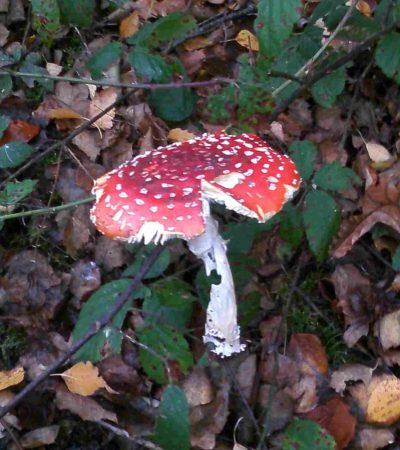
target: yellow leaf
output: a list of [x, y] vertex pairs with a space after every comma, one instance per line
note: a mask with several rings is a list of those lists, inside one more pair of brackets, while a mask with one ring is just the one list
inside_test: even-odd
[[94, 366], [91, 362], [79, 362], [66, 371], [61, 374], [70, 392], [84, 396], [89, 396], [95, 393], [99, 389], [104, 388], [111, 392], [113, 392], [102, 377], [99, 374], [98, 368]]
[[47, 115], [48, 119], [57, 119], [61, 120], [72, 119], [82, 119], [82, 116], [77, 112], [69, 108], [59, 108], [55, 109], [52, 109], [48, 110]]
[[390, 375], [386, 375], [374, 379], [371, 383], [368, 389], [370, 393], [367, 406], [366, 421], [369, 423], [377, 423], [386, 425], [390, 425], [400, 419], [400, 381], [397, 377]]
[[188, 40], [183, 44], [185, 50], [190, 51], [202, 49], [210, 45], [209, 39], [207, 37], [203, 36], [199, 36]]
[[139, 27], [139, 15], [138, 11], [134, 11], [134, 12], [120, 22], [119, 29], [119, 33], [121, 38], [128, 38], [135, 34], [138, 31]]
[[253, 51], [259, 51], [259, 44], [256, 36], [251, 33], [250, 31], [246, 30], [241, 30], [237, 35], [234, 40], [240, 45], [244, 47]]
[[195, 135], [186, 130], [184, 130], [180, 128], [174, 128], [176, 129], [171, 129], [167, 137], [170, 141], [177, 142], [183, 142], [191, 139], [195, 137]]
[[8, 371], [0, 371], [0, 391], [12, 386], [16, 385], [23, 381], [24, 377], [24, 371], [23, 367], [17, 367], [13, 369]]

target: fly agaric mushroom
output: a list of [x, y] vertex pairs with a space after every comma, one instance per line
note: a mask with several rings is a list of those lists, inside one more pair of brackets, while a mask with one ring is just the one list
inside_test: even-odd
[[265, 222], [280, 210], [286, 201], [291, 199], [300, 184], [300, 178], [295, 166], [288, 156], [277, 153], [256, 135], [248, 134], [233, 136], [220, 132], [213, 135], [206, 134], [182, 143], [176, 143], [147, 152], [123, 164], [95, 181], [93, 192], [96, 196], [96, 202], [91, 211], [91, 217], [98, 230], [108, 237], [129, 242], [163, 243], [169, 239], [178, 237], [188, 241], [189, 249], [204, 262], [207, 276], [214, 270], [222, 277], [219, 285], [212, 284], [203, 341], [215, 344], [213, 351], [223, 357], [242, 351], [245, 347], [240, 341], [240, 329], [237, 323], [237, 311], [233, 279], [226, 253], [226, 244], [218, 232], [218, 223], [211, 217], [209, 202], [214, 201], [240, 214]]

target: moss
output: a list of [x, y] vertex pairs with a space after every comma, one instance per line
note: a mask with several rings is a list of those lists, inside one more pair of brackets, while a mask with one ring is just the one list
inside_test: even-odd
[[15, 327], [13, 325], [0, 322], [0, 367], [3, 369], [10, 369], [14, 367], [21, 354], [24, 350], [26, 346], [26, 334], [21, 328]]

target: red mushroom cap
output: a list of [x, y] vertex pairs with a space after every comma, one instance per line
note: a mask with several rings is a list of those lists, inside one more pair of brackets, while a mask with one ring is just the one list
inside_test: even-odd
[[148, 152], [129, 161], [95, 181], [93, 192], [96, 196], [96, 202], [91, 211], [91, 217], [97, 228], [107, 236], [132, 242], [140, 241], [143, 237], [146, 243], [152, 241], [158, 242], [177, 236], [187, 240], [204, 233], [204, 216], [208, 211], [207, 200], [214, 200], [239, 213], [265, 222], [280, 210], [286, 201], [290, 199], [299, 187], [301, 180], [294, 164], [288, 156], [276, 152], [257, 136], [252, 134], [233, 136], [221, 132], [214, 135], [206, 134], [182, 143], [177, 143]]

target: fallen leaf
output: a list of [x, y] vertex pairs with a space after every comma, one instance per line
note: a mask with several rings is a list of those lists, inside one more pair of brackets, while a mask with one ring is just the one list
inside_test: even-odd
[[288, 346], [287, 355], [296, 361], [300, 365], [300, 369], [304, 374], [315, 375], [319, 374], [326, 375], [328, 372], [328, 361], [325, 349], [317, 335], [305, 333], [296, 333], [292, 335]]
[[211, 382], [204, 368], [200, 366], [195, 366], [191, 371], [185, 378], [182, 384], [182, 388], [186, 396], [189, 406], [193, 406], [204, 405], [209, 403], [213, 400], [214, 396], [214, 390]]
[[185, 50], [189, 51], [199, 50], [204, 48], [211, 44], [208, 38], [204, 36], [199, 36], [188, 40], [183, 44]]
[[395, 158], [391, 154], [384, 146], [375, 142], [369, 142], [365, 144], [368, 154], [374, 165], [372, 166], [378, 169], [382, 169], [386, 168], [394, 162]]
[[127, 393], [128, 395], [135, 396], [139, 394], [143, 384], [143, 379], [134, 368], [124, 362], [124, 361], [120, 355], [111, 355], [103, 359], [99, 364], [99, 370], [103, 378], [111, 388], [120, 393]]
[[242, 361], [237, 369], [236, 375], [236, 379], [238, 387], [244, 398], [248, 401], [250, 401], [250, 399], [254, 385], [256, 375], [257, 371], [257, 356], [254, 354], [249, 355]]
[[3, 145], [9, 142], [14, 141], [20, 141], [29, 142], [35, 137], [39, 134], [40, 128], [38, 125], [30, 123], [25, 121], [19, 120], [14, 120], [10, 122], [8, 128], [4, 132], [0, 140], [0, 145]]
[[384, 316], [379, 322], [376, 327], [376, 333], [383, 349], [385, 351], [391, 348], [400, 346], [400, 309]]
[[249, 31], [247, 30], [242, 30], [236, 35], [235, 40], [236, 42], [243, 47], [244, 47], [253, 51], [259, 51], [259, 45], [257, 37]]
[[392, 375], [381, 375], [383, 376], [374, 377], [368, 387], [369, 396], [366, 414], [366, 421], [369, 423], [376, 423], [388, 426], [397, 421], [400, 417], [400, 380], [396, 377]]
[[[89, 107], [89, 117], [92, 118], [97, 115], [115, 102], [118, 96], [116, 88], [108, 88], [97, 92], [94, 97], [91, 101]], [[113, 126], [113, 120], [115, 116], [115, 108], [113, 108], [95, 122], [92, 126], [99, 128], [103, 130], [111, 129]]]
[[119, 33], [120, 37], [124, 39], [128, 38], [133, 35], [138, 31], [139, 27], [139, 15], [138, 11], [134, 11], [133, 13], [126, 17], [120, 22], [119, 29]]
[[347, 447], [354, 437], [356, 428], [357, 420], [350, 412], [350, 407], [343, 399], [335, 397], [327, 401], [324, 405], [318, 406], [312, 411], [305, 415], [306, 419], [312, 420], [318, 423], [333, 436], [336, 442], [336, 449], [341, 450]]
[[55, 402], [58, 409], [63, 410], [68, 410], [74, 414], [78, 415], [83, 420], [93, 421], [96, 422], [102, 420], [109, 420], [113, 422], [118, 423], [117, 417], [115, 413], [106, 410], [94, 400], [90, 398], [71, 393], [65, 386], [64, 384], [58, 383], [56, 387], [56, 393]]
[[8, 371], [0, 371], [0, 391], [12, 386], [16, 385], [22, 382], [24, 378], [25, 373], [23, 367], [17, 367]]
[[101, 150], [101, 139], [98, 132], [93, 130], [84, 130], [73, 138], [72, 142], [81, 150], [88, 156], [91, 161], [95, 161]]
[[376, 1], [374, 0], [359, 0], [356, 5], [357, 10], [362, 14], [367, 17], [371, 16], [376, 6]]
[[359, 431], [359, 438], [360, 446], [362, 450], [376, 450], [384, 447], [395, 442], [395, 437], [393, 431], [388, 429], [370, 428], [364, 428]]
[[31, 449], [53, 444], [56, 440], [60, 429], [60, 425], [51, 425], [53, 426], [42, 427], [29, 432], [22, 436], [19, 441], [23, 448]]
[[10, 32], [6, 27], [4, 24], [0, 23], [0, 47], [4, 47], [7, 43]]
[[[288, 393], [283, 390], [276, 391], [275, 387], [268, 384], [263, 384], [260, 388], [257, 402], [264, 408], [270, 408], [270, 411], [273, 411], [269, 418], [268, 434], [281, 430], [290, 422], [293, 417], [295, 404], [293, 398]], [[274, 393], [271, 402], [270, 391], [272, 387]]]
[[90, 362], [79, 362], [61, 374], [65, 383], [70, 391], [75, 394], [78, 394], [84, 396], [89, 396], [94, 394], [98, 389], [104, 388], [109, 391], [112, 391], [104, 380], [99, 374], [99, 370]]
[[332, 256], [336, 258], [340, 258], [346, 255], [347, 252], [353, 247], [354, 243], [374, 226], [378, 223], [381, 223], [390, 227], [400, 234], [400, 207], [393, 205], [388, 205], [377, 209], [362, 220], [340, 243], [335, 249]]
[[345, 391], [346, 387], [346, 383], [349, 381], [357, 381], [361, 380], [365, 385], [369, 384], [372, 377], [373, 369], [363, 365], [359, 364], [349, 364], [343, 366], [339, 369], [333, 372], [330, 381], [330, 385], [337, 393], [341, 394]]
[[63, 67], [57, 64], [48, 62], [46, 65], [46, 69], [50, 75], [55, 76], [59, 76], [63, 69]]
[[50, 119], [66, 120], [67, 119], [83, 119], [83, 117], [77, 112], [72, 109], [68, 108], [64, 107], [66, 108], [49, 109], [47, 113], [47, 117]]
[[174, 128], [169, 131], [168, 136], [167, 135], [168, 140], [175, 142], [183, 142], [191, 139], [195, 137], [196, 136], [192, 133], [186, 130], [179, 128]]

